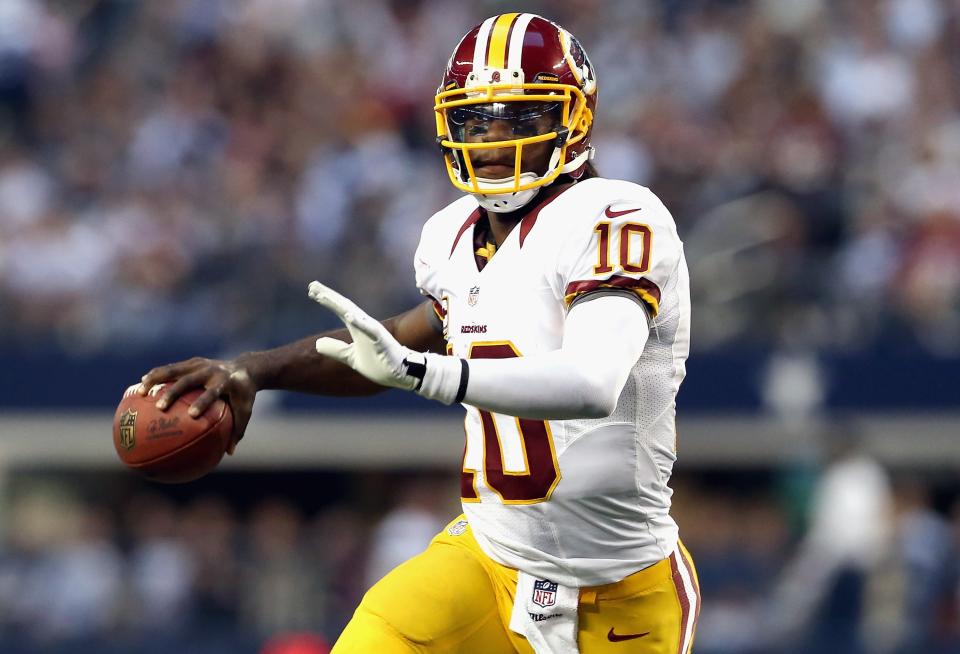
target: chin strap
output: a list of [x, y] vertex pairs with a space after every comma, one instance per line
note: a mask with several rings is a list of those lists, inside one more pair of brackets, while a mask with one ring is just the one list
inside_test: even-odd
[[[534, 199], [542, 186], [518, 192], [492, 195], [472, 193], [482, 208], [495, 213], [508, 213], [521, 208]], [[594, 158], [595, 149], [590, 145], [584, 151], [562, 166], [560, 174], [571, 174], [581, 168], [589, 161]], [[485, 189], [495, 190], [501, 188], [508, 188], [514, 185], [513, 177], [502, 180], [476, 179]], [[521, 174], [520, 179], [521, 184], [534, 183], [542, 178], [533, 173], [527, 172]], [[562, 150], [558, 143], [551, 157], [548, 170], [553, 170]], [[566, 129], [561, 137], [566, 137]]]
[[[528, 204], [537, 194], [541, 187], [537, 187], [516, 192], [492, 195], [484, 194], [472, 194], [484, 209], [497, 213], [506, 213], [514, 211]], [[503, 180], [486, 180], [478, 177], [478, 182], [482, 184], [484, 188], [489, 189], [508, 188], [514, 185], [513, 177]], [[533, 183], [540, 179], [535, 173], [521, 173], [520, 180], [521, 184]]]
[[561, 174], [570, 174], [594, 158], [595, 151], [593, 147], [591, 145], [579, 155], [563, 165], [561, 169]]

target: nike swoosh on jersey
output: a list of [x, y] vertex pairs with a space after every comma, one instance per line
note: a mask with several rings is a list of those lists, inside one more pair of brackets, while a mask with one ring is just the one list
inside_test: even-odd
[[605, 209], [605, 215], [609, 218], [615, 218], [627, 214], [635, 212], [641, 211], [641, 208], [637, 208], [620, 211], [611, 211], [612, 204]]
[[612, 626], [609, 632], [608, 631], [607, 637], [610, 642], [620, 642], [640, 638], [649, 634], [651, 632], [645, 632], [634, 634], [615, 634]]

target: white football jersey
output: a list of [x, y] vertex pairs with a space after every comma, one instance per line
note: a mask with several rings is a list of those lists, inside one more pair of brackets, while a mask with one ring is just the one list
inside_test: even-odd
[[[483, 550], [497, 562], [566, 585], [587, 586], [615, 582], [668, 556], [676, 547], [677, 527], [669, 513], [672, 490], [667, 486], [676, 456], [675, 397], [683, 378], [689, 347], [689, 280], [681, 243], [671, 214], [649, 189], [629, 182], [592, 177], [551, 196], [550, 191], [485, 262], [484, 220], [475, 200], [468, 195], [438, 212], [425, 224], [415, 258], [416, 282], [421, 292], [433, 299], [443, 320], [448, 352], [466, 358], [497, 358], [532, 355], [560, 349], [567, 310], [582, 297], [593, 292], [626, 293], [644, 303], [650, 317], [650, 336], [620, 395], [615, 411], [606, 418], [542, 421], [495, 414], [466, 405], [466, 441], [460, 485], [464, 511]], [[597, 339], [631, 337], [613, 324]]]

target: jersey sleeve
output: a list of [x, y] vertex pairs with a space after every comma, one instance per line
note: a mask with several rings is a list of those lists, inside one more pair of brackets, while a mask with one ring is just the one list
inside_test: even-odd
[[660, 312], [661, 292], [677, 268], [682, 247], [672, 216], [660, 200], [649, 190], [643, 188], [641, 192], [607, 202], [591, 219], [574, 219], [559, 253], [558, 271], [565, 304], [568, 308], [581, 298], [596, 292], [611, 292], [629, 293], [644, 304], [653, 318]]
[[420, 240], [414, 255], [415, 283], [420, 293], [433, 302], [434, 314], [443, 323], [446, 313], [443, 276], [450, 274], [447, 264], [452, 253], [453, 246], [475, 219], [477, 204], [472, 196], [466, 195], [440, 210], [426, 221], [421, 231]]
[[414, 256], [414, 268], [416, 285], [419, 292], [432, 302], [435, 315], [442, 322], [445, 315], [445, 309], [442, 305], [436, 283], [437, 256], [434, 242], [435, 238], [430, 229], [429, 220], [421, 232], [421, 238]]

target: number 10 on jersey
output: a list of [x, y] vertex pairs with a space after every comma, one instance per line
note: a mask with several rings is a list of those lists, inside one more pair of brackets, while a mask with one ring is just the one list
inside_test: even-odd
[[[479, 410], [483, 440], [483, 464], [485, 485], [497, 494], [505, 504], [531, 504], [547, 500], [561, 478], [549, 424], [545, 421], [513, 418], [513, 429], [499, 429], [492, 412]], [[478, 359], [494, 359], [520, 357], [520, 353], [509, 341], [475, 343], [470, 347], [469, 358]], [[506, 471], [504, 464], [504, 443], [507, 439], [518, 439], [525, 463], [525, 470], [521, 472]], [[480, 502], [476, 486], [476, 470], [467, 468], [465, 446], [463, 468], [461, 474], [461, 497], [464, 502]]]

